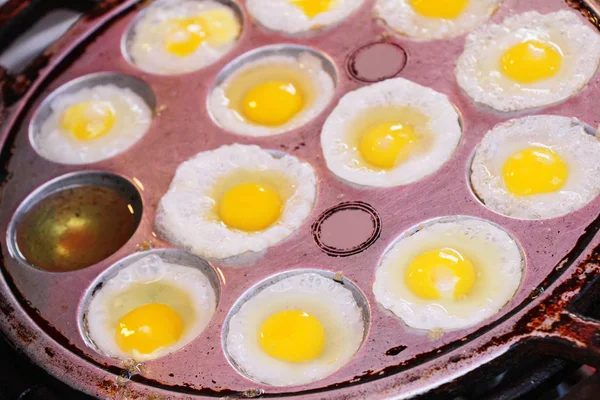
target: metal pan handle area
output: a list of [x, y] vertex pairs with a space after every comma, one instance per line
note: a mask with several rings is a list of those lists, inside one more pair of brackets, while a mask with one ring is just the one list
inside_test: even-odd
[[557, 335], [558, 345], [566, 347], [560, 353], [567, 352], [560, 355], [562, 356], [600, 369], [600, 321], [590, 318], [585, 317], [569, 312], [562, 312], [553, 327], [553, 333]]
[[600, 369], [600, 319], [594, 319], [598, 317], [595, 313], [600, 303], [600, 245], [596, 234], [596, 245], [591, 249], [591, 253], [574, 267], [571, 275], [554, 289], [551, 295], [534, 307], [524, 319], [531, 329], [528, 339], [543, 341], [543, 352], [564, 359], [591, 366]]

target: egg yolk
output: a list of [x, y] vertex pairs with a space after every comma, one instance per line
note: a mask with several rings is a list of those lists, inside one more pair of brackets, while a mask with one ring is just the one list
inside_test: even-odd
[[531, 147], [526, 149], [519, 151], [510, 156], [505, 162], [502, 169], [503, 179], [508, 191], [517, 196], [524, 196], [558, 191], [564, 184], [568, 175], [568, 168], [566, 164], [557, 153], [547, 148], [539, 147]]
[[164, 304], [155, 303], [151, 303], [139, 307], [131, 311], [122, 317], [118, 322], [116, 330], [116, 341], [119, 348], [125, 352], [131, 353], [134, 349], [143, 354], [150, 354], [162, 347], [171, 345], [179, 340], [182, 335], [184, 325], [182, 319], [179, 314], [170, 307]]
[[474, 265], [458, 251], [451, 248], [442, 248], [424, 252], [413, 259], [406, 270], [405, 275], [405, 280], [408, 287], [415, 295], [423, 299], [439, 299], [443, 297], [440, 292], [453, 294], [454, 299], [458, 299], [467, 295], [471, 290], [475, 282], [476, 276]]
[[287, 122], [299, 112], [304, 107], [304, 96], [299, 87], [290, 81], [273, 80], [261, 83], [253, 87], [244, 96], [243, 101], [243, 113], [246, 118], [255, 123], [268, 126], [276, 126], [281, 125]]
[[286, 310], [274, 314], [268, 317], [262, 324], [259, 329], [259, 343], [261, 348], [269, 355], [280, 360], [296, 363], [304, 362], [316, 359], [323, 351], [325, 344], [325, 332], [323, 326], [319, 320], [311, 314], [298, 310]]
[[378, 124], [368, 129], [360, 140], [358, 149], [363, 158], [370, 164], [378, 168], [387, 169], [394, 167], [395, 164], [405, 158], [408, 154], [410, 145], [418, 139], [413, 129], [410, 125], [394, 122], [387, 122]]
[[116, 115], [115, 111], [110, 103], [105, 101], [89, 101], [75, 104], [66, 109], [62, 115], [61, 122], [61, 128], [70, 133], [78, 140], [87, 141], [94, 140], [107, 134], [114, 126], [116, 119]]
[[164, 44], [166, 50], [170, 53], [180, 57], [185, 57], [195, 52], [202, 43], [206, 41], [209, 45], [218, 46], [231, 42], [239, 33], [240, 28], [237, 19], [229, 11], [220, 9], [206, 11], [197, 16], [188, 18], [174, 19], [168, 22], [171, 26], [169, 30]]
[[226, 191], [220, 203], [219, 211], [219, 215], [221, 219], [227, 226], [249, 232], [262, 230], [270, 226], [280, 217], [283, 206], [283, 202], [278, 192], [265, 185], [252, 182], [237, 185]]
[[500, 60], [501, 71], [509, 78], [520, 83], [531, 83], [550, 78], [554, 76], [559, 70], [561, 66], [563, 56], [558, 47], [551, 43], [530, 40], [518, 44], [505, 51]]
[[415, 12], [423, 16], [432, 18], [453, 19], [457, 18], [465, 9], [470, 1], [468, 0], [410, 0], [410, 3]]
[[330, 10], [334, 4], [334, 0], [291, 0], [291, 3], [302, 10], [307, 17], [312, 18], [319, 14]]

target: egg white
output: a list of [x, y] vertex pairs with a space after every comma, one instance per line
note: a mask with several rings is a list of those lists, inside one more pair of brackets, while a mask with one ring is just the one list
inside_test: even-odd
[[416, 40], [427, 41], [425, 40], [447, 39], [462, 35], [476, 28], [481, 24], [488, 20], [501, 4], [502, 0], [474, 0], [470, 1], [463, 12], [455, 19], [432, 18], [418, 14], [411, 5], [409, 0], [377, 0], [375, 11], [377, 17], [382, 19], [392, 30]]
[[[377, 302], [403, 320], [410, 327], [427, 330], [440, 329], [460, 329], [472, 326], [494, 315], [507, 303], [512, 299], [522, 279], [524, 262], [519, 246], [504, 230], [487, 221], [470, 217], [450, 217], [427, 222], [418, 227], [403, 234], [386, 252], [377, 268], [373, 290]], [[473, 288], [466, 298], [458, 300], [448, 299], [425, 300], [415, 295], [406, 285], [403, 278], [405, 270], [414, 258], [426, 251], [446, 247], [450, 247], [456, 249], [472, 262], [477, 271], [477, 278]]]
[[[462, 134], [457, 111], [445, 95], [402, 78], [394, 78], [357, 89], [343, 96], [324, 124], [321, 135], [321, 143], [328, 168], [336, 175], [346, 181], [366, 186], [387, 187], [409, 184], [435, 172], [451, 157], [460, 140]], [[431, 135], [431, 143], [427, 151], [415, 154], [389, 170], [372, 169], [357, 161], [363, 159], [357, 147], [349, 142], [348, 134], [357, 115], [367, 113], [370, 109], [378, 107], [410, 107], [417, 110], [429, 119], [425, 128]]]
[[[335, 85], [331, 75], [324, 70], [322, 60], [306, 52], [300, 53], [297, 57], [288, 55], [276, 55], [266, 56], [246, 63], [237, 70], [232, 72], [221, 84], [213, 89], [208, 100], [208, 107], [214, 119], [224, 128], [237, 134], [257, 137], [262, 136], [276, 135], [300, 127], [317, 116], [326, 108], [334, 94]], [[247, 121], [235, 110], [229, 107], [229, 101], [225, 94], [225, 90], [228, 85], [247, 70], [269, 65], [284, 65], [296, 67], [309, 75], [312, 81], [312, 92], [315, 96], [314, 101], [302, 110], [283, 125], [273, 127], [257, 125]]]
[[164, 41], [168, 34], [167, 22], [172, 19], [187, 18], [195, 16], [207, 11], [221, 9], [229, 12], [237, 20], [238, 16], [231, 8], [218, 1], [208, 0], [172, 0], [159, 2], [148, 7], [132, 27], [133, 32], [127, 42], [124, 43], [124, 50], [137, 67], [147, 72], [166, 75], [181, 74], [191, 72], [205, 67], [216, 62], [231, 50], [237, 42], [237, 39], [225, 44], [217, 46], [204, 42], [190, 55], [183, 57], [178, 56], [167, 51], [164, 46]]
[[[362, 343], [364, 332], [364, 325], [362, 312], [353, 296], [352, 292], [339, 283], [315, 273], [302, 273], [281, 280], [263, 289], [243, 304], [237, 313], [231, 317], [225, 336], [226, 350], [237, 367], [251, 378], [263, 383], [278, 386], [286, 386], [306, 384], [328, 376], [340, 368], [352, 358]], [[323, 325], [325, 332], [325, 346], [323, 352], [317, 359], [301, 363], [290, 363], [273, 358], [263, 351], [259, 344], [258, 335], [260, 327], [264, 320], [273, 314], [281, 311], [294, 309], [301, 310], [315, 316]]]
[[308, 17], [300, 8], [294, 5], [288, 0], [248, 0], [246, 4], [248, 11], [260, 24], [268, 29], [292, 35], [297, 35], [334, 26], [343, 21], [363, 4], [364, 0], [337, 0], [334, 2], [335, 6], [329, 10], [321, 13], [312, 18]]
[[[312, 209], [316, 194], [316, 175], [311, 166], [290, 155], [277, 156], [256, 146], [233, 144], [210, 151], [202, 152], [179, 166], [168, 191], [160, 201], [155, 222], [158, 230], [168, 241], [201, 256], [221, 259], [249, 252], [259, 252], [287, 238], [303, 224]], [[220, 221], [208, 217], [216, 202], [210, 194], [219, 179], [239, 170], [262, 171], [273, 171], [280, 174], [294, 186], [293, 194], [286, 201], [280, 219], [264, 230], [255, 232], [247, 232], [229, 228]]]
[[[96, 162], [110, 158], [126, 150], [142, 138], [149, 128], [152, 121], [152, 111], [141, 97], [128, 88], [121, 88], [110, 84], [81, 89], [76, 92], [57, 96], [50, 104], [51, 112], [47, 119], [42, 122], [39, 132], [34, 132], [31, 138], [34, 147], [41, 156], [52, 161], [65, 164], [84, 164]], [[115, 123], [111, 130], [101, 137], [87, 141], [77, 139], [69, 132], [64, 131], [61, 127], [62, 114], [72, 105], [93, 100], [111, 103], [115, 113]]]
[[[471, 167], [471, 181], [474, 191], [487, 207], [503, 215], [523, 219], [546, 219], [564, 215], [583, 207], [594, 199], [600, 192], [600, 142], [596, 136], [587, 133], [584, 124], [577, 119], [559, 116], [540, 115], [515, 119], [499, 124], [487, 133], [477, 148]], [[567, 165], [569, 175], [564, 185], [559, 191], [525, 196], [516, 196], [509, 192], [504, 183], [502, 172], [503, 165], [512, 154], [532, 146], [549, 148], [560, 156]]]
[[[543, 15], [534, 11], [507, 17], [502, 24], [491, 24], [483, 27], [467, 37], [464, 51], [456, 63], [455, 74], [459, 85], [474, 101], [503, 112], [519, 111], [558, 103], [580, 92], [595, 74], [600, 62], [600, 35], [591, 28], [585, 25], [577, 15], [570, 11], [560, 11]], [[556, 75], [550, 78], [531, 83], [517, 83], [501, 73], [500, 60], [505, 51], [517, 44], [527, 40], [550, 41], [558, 46], [563, 54], [562, 64]]]
[[[164, 356], [180, 349], [197, 337], [209, 323], [215, 311], [216, 305], [216, 294], [208, 278], [199, 270], [193, 267], [178, 265], [164, 260], [156, 255], [149, 255], [134, 262], [120, 271], [112, 278], [103, 283], [102, 287], [93, 295], [86, 312], [87, 331], [90, 338], [99, 350], [109, 356], [124, 360], [133, 358], [137, 361], [144, 361]], [[180, 290], [188, 295], [192, 300], [194, 315], [192, 319], [184, 329], [182, 337], [173, 345], [160, 348], [149, 354], [129, 354], [121, 350], [115, 340], [116, 327], [119, 319], [134, 309], [148, 303], [147, 299], [138, 299], [130, 304], [122, 304], [123, 300], [118, 298], [137, 284], [154, 284], [161, 283]], [[153, 294], [160, 303], [168, 305], [175, 309], [179, 299], [171, 298], [166, 298], [157, 292]]]

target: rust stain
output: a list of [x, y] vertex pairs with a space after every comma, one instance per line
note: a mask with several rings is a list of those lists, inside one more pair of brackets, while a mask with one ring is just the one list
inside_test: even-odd
[[119, 386], [115, 383], [117, 382], [110, 380], [106, 379], [102, 381], [96, 386], [102, 391], [102, 392], [108, 395], [113, 396], [117, 394], [119, 390]]
[[50, 348], [49, 347], [45, 347], [45, 352], [49, 357], [53, 358], [55, 356], [55, 352]]
[[[582, 288], [584, 287], [600, 274], [600, 267], [590, 271], [589, 266], [600, 264], [600, 246], [595, 248], [589, 256], [580, 264], [576, 267], [571, 278], [561, 284], [545, 302], [539, 304], [523, 315], [515, 325], [512, 331], [504, 335], [494, 338], [479, 349], [479, 352], [484, 352], [491, 347], [501, 345], [507, 343], [516, 338], [529, 336], [535, 332], [553, 332], [554, 336], [561, 336], [570, 337], [577, 334], [568, 329], [571, 325], [571, 320], [565, 317], [565, 311], [572, 300], [572, 296], [567, 294], [579, 294]], [[593, 337], [587, 335], [591, 332], [579, 332], [584, 337]]]
[[37, 339], [37, 335], [36, 333], [25, 326], [18, 322], [14, 322], [13, 327], [20, 341], [25, 344], [30, 344], [36, 340]]

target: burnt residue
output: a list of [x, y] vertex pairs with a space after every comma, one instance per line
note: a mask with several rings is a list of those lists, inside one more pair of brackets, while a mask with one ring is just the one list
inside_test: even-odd
[[119, 391], [119, 387], [115, 381], [105, 379], [105, 380], [101, 381], [97, 386], [102, 392], [111, 396], [112, 396], [116, 395]]
[[[566, 318], [564, 313], [568, 306], [568, 301], [563, 298], [563, 294], [570, 293], [580, 289], [597, 277], [600, 272], [586, 273], [586, 266], [600, 263], [600, 246], [595, 248], [591, 254], [580, 264], [574, 272], [572, 278], [566, 281], [555, 290], [552, 297], [528, 311], [515, 325], [512, 332], [496, 338], [484, 345], [481, 351], [485, 351], [488, 347], [506, 343], [517, 336], [526, 336], [535, 331], [550, 331], [554, 333], [560, 333], [562, 328], [570, 325], [571, 320]], [[547, 325], [547, 320], [555, 320], [551, 325]], [[566, 332], [565, 337], [569, 336], [574, 332]], [[582, 332], [583, 336], [587, 332]], [[592, 338], [591, 333], [588, 337]]]
[[37, 339], [37, 333], [32, 330], [24, 325], [20, 323], [15, 320], [13, 324], [13, 328], [20, 341], [25, 344], [30, 344]]
[[401, 345], [395, 347], [394, 347], [393, 347], [387, 350], [385, 353], [388, 356], [395, 356], [399, 354], [408, 347]]

